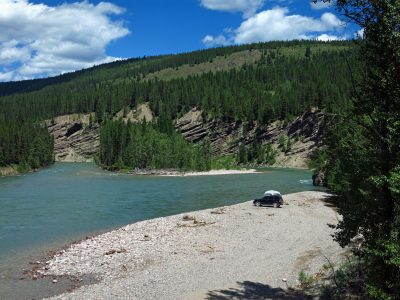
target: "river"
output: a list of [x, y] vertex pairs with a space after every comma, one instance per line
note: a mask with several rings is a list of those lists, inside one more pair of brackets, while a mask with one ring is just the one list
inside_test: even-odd
[[278, 190], [283, 194], [316, 189], [312, 185], [310, 172], [305, 170], [283, 169], [266, 169], [261, 173], [236, 175], [179, 177], [135, 176], [111, 173], [99, 169], [96, 165], [88, 163], [57, 163], [38, 172], [17, 176], [0, 178], [0, 274], [4, 287], [19, 276], [15, 274], [22, 263], [41, 252], [59, 247], [71, 241], [137, 221], [191, 211], [239, 203], [261, 196], [264, 191], [270, 189]]

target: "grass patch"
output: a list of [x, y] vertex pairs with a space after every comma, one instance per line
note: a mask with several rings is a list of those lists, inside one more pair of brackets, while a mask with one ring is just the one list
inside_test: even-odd
[[304, 289], [310, 288], [313, 284], [314, 284], [315, 280], [313, 276], [308, 274], [304, 271], [303, 270], [299, 273], [298, 278], [298, 279], [300, 283], [300, 287]]
[[182, 78], [186, 78], [190, 76], [200, 75], [208, 72], [227, 71], [235, 68], [239, 68], [246, 64], [250, 65], [255, 63], [259, 60], [261, 56], [261, 52], [258, 50], [254, 50], [250, 51], [246, 50], [237, 52], [236, 52], [227, 56], [220, 56], [216, 57], [210, 61], [192, 65], [186, 64], [176, 68], [167, 68], [162, 70], [147, 74], [144, 78], [144, 80], [150, 80], [154, 79], [165, 80], [165, 81]]

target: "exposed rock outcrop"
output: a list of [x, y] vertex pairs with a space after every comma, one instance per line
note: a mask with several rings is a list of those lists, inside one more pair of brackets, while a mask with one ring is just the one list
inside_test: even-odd
[[99, 135], [99, 125], [95, 123], [90, 124], [90, 114], [81, 115], [75, 114], [68, 115], [57, 117], [52, 120], [47, 120], [46, 123], [48, 130], [54, 137], [55, 142], [54, 147], [55, 161], [82, 162], [93, 161], [93, 157], [98, 152], [100, 144]]
[[313, 185], [316, 186], [322, 186], [326, 187], [327, 186], [327, 182], [325, 172], [321, 171], [320, 171], [316, 173], [312, 176]]
[[[325, 130], [324, 115], [320, 110], [313, 109], [313, 110], [308, 111], [285, 126], [278, 127], [276, 130], [269, 131], [269, 136], [276, 148], [280, 150], [277, 157], [275, 166], [294, 167], [298, 167], [307, 168], [309, 160], [316, 149], [322, 146], [323, 136]], [[291, 146], [284, 150], [279, 144], [279, 140], [281, 135], [290, 140]]]
[[144, 121], [149, 122], [153, 121], [154, 117], [153, 113], [150, 108], [148, 103], [142, 103], [144, 104], [139, 104], [136, 109], [131, 110], [128, 108], [123, 109], [117, 113], [114, 117], [114, 120], [117, 120], [121, 118], [127, 124], [128, 120], [132, 123], [138, 123]]
[[[305, 168], [310, 157], [315, 149], [321, 146], [324, 129], [324, 113], [316, 109], [308, 111], [301, 116], [286, 124], [281, 121], [276, 121], [268, 125], [250, 124], [237, 121], [236, 122], [205, 118], [201, 110], [194, 108], [175, 121], [175, 127], [188, 141], [196, 143], [208, 138], [211, 144], [214, 155], [222, 156], [236, 154], [240, 145], [251, 145], [255, 139], [263, 144], [269, 143], [277, 150], [277, 154], [275, 166]], [[59, 117], [46, 121], [49, 132], [55, 137], [55, 161], [92, 161], [94, 156], [98, 153], [100, 144], [99, 135], [99, 125], [90, 121], [90, 114], [80, 115], [74, 114]], [[141, 104], [135, 110], [121, 111], [117, 113], [114, 119], [121, 118], [125, 121], [136, 123], [143, 120], [152, 121], [155, 117], [147, 104]], [[282, 146], [282, 135], [285, 140], [285, 146]]]
[[176, 121], [176, 128], [189, 142], [197, 142], [202, 140], [208, 136], [210, 140], [214, 155], [227, 155], [236, 153], [240, 141], [247, 144], [252, 142], [255, 134], [255, 127], [248, 131], [247, 135], [243, 135], [243, 124], [239, 122], [227, 122], [220, 120], [213, 119], [205, 121], [200, 110], [193, 108], [192, 110]]
[[[275, 166], [294, 167], [307, 167], [307, 162], [315, 149], [321, 145], [322, 137], [324, 130], [324, 116], [322, 112], [316, 109], [308, 111], [288, 124], [285, 124], [281, 121], [276, 121], [268, 125], [251, 124], [239, 122], [228, 122], [214, 119], [208, 120], [204, 119], [200, 110], [194, 108], [176, 121], [176, 128], [189, 142], [197, 142], [209, 137], [214, 154], [219, 155], [227, 155], [237, 153], [240, 144], [250, 145], [256, 139], [263, 144], [271, 143], [278, 152]], [[286, 146], [282, 147], [280, 141], [282, 134], [286, 141]]]

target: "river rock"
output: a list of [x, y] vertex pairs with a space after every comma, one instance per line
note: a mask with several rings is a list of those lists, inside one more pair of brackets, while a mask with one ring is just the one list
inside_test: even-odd
[[326, 179], [325, 172], [321, 171], [318, 172], [312, 176], [313, 184], [315, 186], [322, 186], [326, 187], [327, 183], [326, 184]]

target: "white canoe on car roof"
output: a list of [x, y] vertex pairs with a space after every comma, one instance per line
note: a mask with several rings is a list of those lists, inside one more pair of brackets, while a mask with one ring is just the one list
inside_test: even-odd
[[281, 193], [278, 191], [273, 190], [269, 190], [265, 192], [264, 195], [264, 196], [269, 195], [277, 195], [281, 196]]

